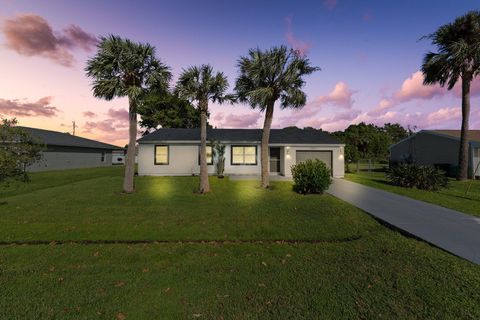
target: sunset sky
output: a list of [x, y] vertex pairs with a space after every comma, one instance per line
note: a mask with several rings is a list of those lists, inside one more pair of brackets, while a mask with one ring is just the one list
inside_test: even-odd
[[[306, 78], [307, 105], [302, 110], [275, 110], [273, 126], [278, 128], [291, 125], [316, 127], [329, 131], [343, 129], [352, 123], [367, 122], [378, 124], [395, 122], [420, 128], [459, 129], [461, 117], [459, 87], [449, 91], [438, 86], [426, 87], [422, 85], [423, 77], [419, 71], [424, 53], [433, 48], [428, 41], [418, 39], [470, 10], [478, 8], [478, 0], [386, 1], [332, 0], [302, 1], [70, 1], [64, 0], [52, 1], [0, 0], [0, 115], [9, 118], [16, 117], [21, 125], [61, 131], [71, 131], [71, 122], [76, 120], [78, 135], [123, 146], [127, 139], [127, 99], [118, 99], [108, 102], [92, 97], [90, 82], [84, 73], [85, 61], [95, 53], [96, 36], [114, 34], [141, 42], [148, 42], [156, 47], [158, 58], [171, 67], [175, 81], [183, 67], [207, 63], [227, 75], [232, 90], [237, 73], [236, 66], [239, 56], [247, 54], [249, 48], [257, 47], [265, 49], [275, 45], [285, 44], [303, 52], [320, 71]], [[244, 105], [211, 105], [210, 123], [218, 127], [238, 127], [261, 128], [263, 114]], [[473, 83], [471, 129], [480, 129], [480, 78]]]

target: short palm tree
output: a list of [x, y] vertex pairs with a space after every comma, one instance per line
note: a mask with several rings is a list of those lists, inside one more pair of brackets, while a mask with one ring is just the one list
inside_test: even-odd
[[231, 100], [231, 96], [225, 95], [225, 92], [228, 87], [228, 82], [226, 77], [221, 71], [215, 74], [213, 68], [209, 65], [203, 65], [198, 67], [194, 66], [190, 67], [182, 72], [177, 83], [175, 91], [182, 98], [195, 102], [200, 113], [200, 124], [201, 128], [200, 137], [201, 142], [200, 151], [200, 184], [199, 193], [206, 193], [210, 191], [208, 176], [207, 157], [206, 152], [207, 130], [208, 107], [209, 101], [222, 103], [226, 100]]
[[239, 76], [236, 81], [235, 89], [238, 101], [248, 103], [253, 108], [258, 108], [265, 113], [264, 123], [261, 146], [261, 182], [263, 188], [269, 188], [268, 169], [268, 147], [270, 132], [274, 109], [274, 105], [277, 100], [281, 101], [280, 108], [300, 108], [304, 106], [306, 102], [306, 94], [301, 90], [305, 83], [303, 77], [321, 69], [311, 66], [309, 60], [295, 51], [284, 46], [280, 46], [264, 51], [258, 49], [251, 49], [247, 56], [241, 57], [238, 62]]
[[437, 46], [439, 52], [430, 52], [425, 55], [422, 67], [422, 71], [424, 75], [424, 84], [428, 85], [439, 84], [443, 86], [447, 85], [448, 90], [452, 89], [460, 78], [461, 79], [462, 95], [462, 119], [461, 134], [459, 154], [459, 167], [457, 179], [464, 180], [468, 178], [468, 137], [470, 106], [470, 88], [472, 80], [480, 73], [480, 11], [472, 11], [458, 18], [454, 22], [442, 26], [435, 32], [425, 37], [431, 40], [433, 44]]
[[137, 43], [127, 39], [123, 39], [117, 36], [111, 35], [107, 37], [101, 37], [96, 55], [88, 61], [85, 70], [88, 77], [92, 78], [93, 93], [95, 97], [110, 100], [116, 97], [128, 97], [129, 103], [129, 139], [123, 188], [125, 193], [134, 193], [135, 151], [135, 147], [137, 131], [137, 106], [141, 101], [142, 97], [150, 90], [154, 89], [167, 91], [171, 75], [169, 68], [155, 57], [155, 48], [148, 44]]

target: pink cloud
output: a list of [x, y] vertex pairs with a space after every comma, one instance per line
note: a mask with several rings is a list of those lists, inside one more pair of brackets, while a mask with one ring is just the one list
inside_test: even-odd
[[394, 97], [396, 101], [400, 102], [409, 101], [413, 99], [430, 99], [436, 96], [441, 96], [446, 94], [447, 89], [443, 88], [439, 85], [433, 85], [429, 86], [423, 85], [424, 77], [421, 71], [417, 71], [408, 78], [403, 82], [401, 88], [395, 93]]
[[311, 43], [303, 41], [295, 37], [293, 32], [292, 29], [292, 22], [290, 17], [286, 17], [287, 30], [285, 36], [287, 40], [287, 41], [292, 48], [301, 55], [304, 56], [308, 53], [312, 46]]
[[[278, 126], [282, 127], [302, 123], [306, 126], [313, 126], [317, 127], [327, 119], [320, 117], [319, 115], [324, 106], [328, 106], [337, 107], [341, 109], [351, 109], [354, 103], [353, 96], [356, 92], [356, 91], [350, 89], [345, 82], [338, 82], [330, 93], [318, 97], [308, 102], [305, 107], [299, 110], [293, 110], [289, 115], [280, 117], [276, 124]], [[310, 124], [305, 124], [309, 121], [315, 121], [311, 118], [319, 120], [318, 125]]]
[[63, 30], [64, 35], [58, 38], [59, 43], [68, 47], [72, 49], [78, 47], [82, 49], [87, 52], [92, 52], [98, 43], [98, 39], [93, 35], [86, 32], [78, 26], [72, 24]]
[[57, 115], [60, 111], [59, 109], [51, 105], [52, 97], [44, 97], [35, 102], [22, 102], [16, 99], [12, 100], [0, 99], [0, 114], [2, 114], [17, 117], [53, 117]]
[[[373, 116], [368, 113], [363, 113], [351, 121], [354, 123], [364, 122], [368, 123], [373, 123], [378, 125], [382, 125], [387, 122], [397, 122], [405, 126], [415, 126], [421, 129], [460, 129], [462, 112], [460, 107], [444, 107], [439, 109], [428, 112], [405, 112], [387, 111], [374, 116]], [[470, 116], [472, 125], [471, 128], [477, 128], [480, 124], [480, 109], [473, 109]]]
[[263, 114], [259, 112], [251, 112], [243, 114], [229, 114], [225, 116], [223, 112], [218, 112], [213, 118], [213, 123], [216, 127], [225, 128], [258, 128], [258, 121], [262, 118]]
[[83, 125], [82, 130], [83, 133], [86, 133], [94, 136], [97, 140], [120, 145], [125, 144], [128, 140], [129, 133], [128, 128], [128, 123], [123, 123], [118, 121], [114, 119], [105, 119], [98, 121], [88, 121]]
[[319, 128], [326, 131], [334, 131], [341, 130], [347, 127], [352, 121], [358, 117], [361, 112], [358, 110], [347, 110], [345, 111], [338, 112], [330, 116], [319, 117], [305, 121], [304, 126], [308, 126], [312, 127]]
[[83, 128], [85, 133], [92, 133], [95, 131], [102, 131], [106, 132], [115, 131], [116, 127], [115, 129], [114, 122], [110, 119], [106, 120], [98, 121], [87, 121], [84, 126]]
[[332, 10], [336, 7], [337, 3], [337, 0], [324, 0], [323, 3], [323, 4], [327, 9]]
[[317, 105], [317, 106], [330, 105], [348, 109], [352, 107], [354, 101], [351, 97], [357, 92], [352, 90], [351, 90], [345, 82], [338, 82], [333, 89], [328, 95], [320, 96], [313, 100], [311, 103]]
[[6, 20], [3, 26], [2, 30], [6, 40], [6, 47], [24, 56], [39, 56], [47, 58], [66, 67], [71, 67], [75, 61], [72, 50], [78, 48], [82, 49], [86, 51], [90, 51], [95, 47], [97, 40], [95, 36], [85, 32], [79, 27], [75, 25], [71, 25], [61, 32], [55, 32], [44, 18], [40, 16], [32, 14], [23, 14]]
[[94, 118], [98, 115], [97, 114], [91, 111], [85, 111], [87, 112], [83, 112], [83, 116], [87, 118]]
[[452, 121], [459, 122], [461, 118], [462, 112], [460, 107], [444, 107], [446, 108], [441, 108], [437, 110], [426, 115], [423, 121], [424, 122], [419, 124], [423, 127], [429, 127]]
[[[129, 135], [128, 129], [129, 123], [128, 111], [124, 109], [118, 109], [110, 108], [106, 113], [107, 117], [108, 118], [96, 121], [86, 121], [82, 128], [83, 133], [89, 134], [95, 136], [96, 139], [114, 144], [122, 145], [127, 143]], [[83, 115], [92, 113], [95, 117], [97, 115], [90, 111], [86, 111]]]
[[218, 112], [218, 114], [217, 112], [213, 118], [214, 121], [217, 122], [217, 123], [222, 121], [224, 117], [224, 113], [222, 112]]
[[[411, 76], [404, 80], [401, 86], [392, 96], [382, 99], [379, 103], [370, 113], [370, 115], [375, 115], [392, 108], [399, 104], [415, 100], [430, 100], [437, 97], [442, 97], [451, 94], [455, 95], [457, 97], [461, 97], [461, 81], [458, 82], [450, 92], [446, 87], [442, 87], [438, 84], [432, 85], [424, 85], [423, 83], [424, 77], [422, 71], [417, 71], [411, 75]], [[471, 82], [471, 95], [474, 96], [480, 94], [480, 78], [478, 77]]]
[[127, 122], [129, 119], [129, 112], [125, 109], [115, 109], [111, 108], [107, 111], [107, 115], [112, 119], [118, 121]]

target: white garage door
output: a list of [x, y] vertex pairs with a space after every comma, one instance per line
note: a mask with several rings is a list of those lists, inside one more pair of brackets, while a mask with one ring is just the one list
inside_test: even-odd
[[299, 163], [304, 161], [308, 159], [317, 159], [323, 161], [330, 170], [332, 169], [332, 151], [297, 151], [296, 154], [296, 163]]

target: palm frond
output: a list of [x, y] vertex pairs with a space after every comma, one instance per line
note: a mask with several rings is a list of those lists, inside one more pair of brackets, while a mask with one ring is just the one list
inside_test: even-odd
[[306, 98], [305, 93], [301, 90], [305, 84], [304, 76], [320, 70], [320, 68], [312, 66], [309, 60], [305, 57], [298, 55], [295, 51], [284, 46], [279, 46], [263, 51], [258, 48], [250, 49], [247, 55], [239, 58], [238, 63], [239, 75], [236, 81], [235, 89], [238, 101], [248, 103], [254, 108], [265, 109], [268, 104], [281, 99], [283, 108], [291, 107], [297, 108], [305, 104]]

